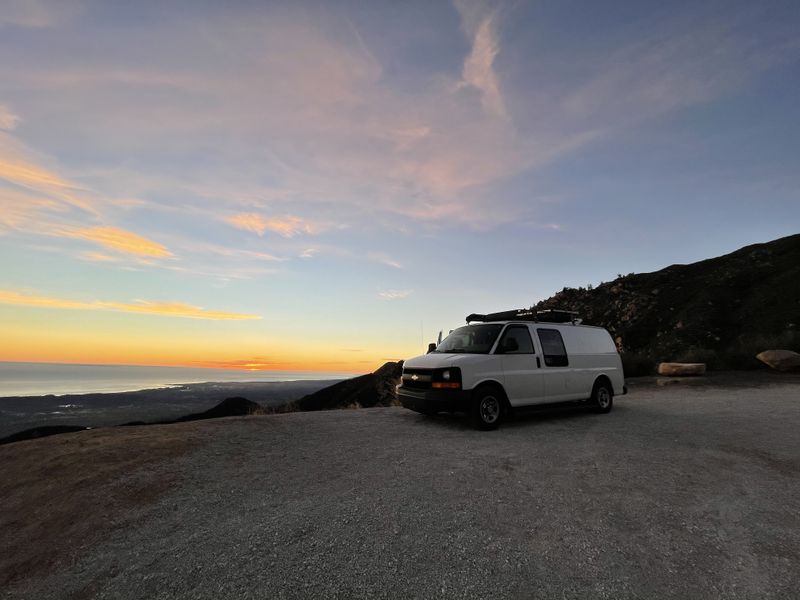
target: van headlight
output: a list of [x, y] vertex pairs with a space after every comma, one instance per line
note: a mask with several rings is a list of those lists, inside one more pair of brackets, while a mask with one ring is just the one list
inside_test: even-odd
[[434, 371], [432, 375], [432, 382], [431, 387], [437, 389], [461, 389], [461, 372], [459, 368], [454, 367]]

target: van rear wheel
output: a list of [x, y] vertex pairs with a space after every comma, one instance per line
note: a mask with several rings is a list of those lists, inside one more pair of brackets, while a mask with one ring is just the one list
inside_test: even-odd
[[609, 413], [613, 407], [613, 389], [609, 382], [601, 380], [595, 383], [591, 399], [594, 410], [599, 413]]
[[502, 392], [497, 388], [493, 386], [482, 386], [474, 391], [471, 410], [471, 420], [476, 428], [482, 430], [493, 430], [497, 428], [502, 420], [504, 413], [504, 398]]

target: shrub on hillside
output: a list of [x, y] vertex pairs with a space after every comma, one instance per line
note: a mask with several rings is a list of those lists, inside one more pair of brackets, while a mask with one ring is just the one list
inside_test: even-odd
[[633, 377], [646, 376], [655, 374], [656, 368], [656, 364], [653, 359], [645, 356], [633, 353], [622, 353], [621, 356], [624, 374], [625, 377]]

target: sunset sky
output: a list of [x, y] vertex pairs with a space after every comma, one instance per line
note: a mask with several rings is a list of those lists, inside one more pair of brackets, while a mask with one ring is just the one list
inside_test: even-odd
[[462, 324], [465, 314], [527, 306], [563, 288], [610, 280], [620, 273], [652, 271], [674, 263], [691, 262], [800, 231], [800, 2], [556, 2], [355, 2], [0, 0], [0, 360], [173, 365], [367, 372], [387, 360], [419, 355], [439, 331]]

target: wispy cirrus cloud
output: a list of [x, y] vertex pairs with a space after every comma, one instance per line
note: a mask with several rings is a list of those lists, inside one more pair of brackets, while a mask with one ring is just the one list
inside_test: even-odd
[[471, 49], [463, 64], [462, 78], [457, 87], [472, 87], [480, 91], [482, 104], [486, 112], [491, 115], [505, 118], [508, 116], [505, 101], [501, 93], [496, 73], [494, 69], [494, 62], [499, 50], [499, 40], [495, 25], [496, 12], [492, 12], [481, 6], [469, 6], [464, 0], [456, 2], [456, 6], [461, 14], [464, 28], [471, 37]]
[[67, 180], [55, 172], [29, 161], [19, 156], [11, 156], [9, 152], [3, 152], [3, 147], [0, 143], [0, 178], [8, 183], [37, 192], [53, 196], [62, 201], [88, 211], [92, 211], [91, 204], [76, 196], [75, 192], [81, 189], [79, 185]]
[[[55, 218], [60, 219], [67, 215], [77, 214], [84, 218], [96, 218], [99, 214], [96, 205], [85, 187], [60, 174], [56, 169], [44, 165], [39, 157], [13, 135], [6, 131], [0, 131], [0, 215], [0, 224], [19, 229], [41, 229], [43, 224]], [[5, 120], [15, 123], [17, 118], [13, 115], [6, 115]], [[0, 112], [0, 121], [4, 118]]]
[[176, 302], [155, 302], [141, 300], [129, 303], [105, 301], [95, 301], [87, 302], [25, 293], [7, 290], [0, 290], [0, 304], [56, 309], [128, 312], [162, 316], [214, 320], [247, 320], [262, 319], [259, 315], [210, 310], [188, 304]]
[[384, 300], [399, 300], [407, 298], [413, 293], [413, 290], [400, 290], [391, 289], [387, 290], [383, 290], [378, 292], [378, 297]]
[[10, 131], [15, 129], [20, 120], [20, 117], [13, 113], [11, 111], [7, 106], [0, 105], [0, 130], [5, 130]]
[[117, 262], [120, 260], [118, 258], [101, 252], [90, 251], [80, 253], [79, 258], [86, 261], [90, 262], [103, 263], [110, 263]]
[[[10, 229], [42, 235], [88, 241], [122, 254], [148, 258], [163, 258], [172, 256], [171, 252], [163, 245], [138, 234], [119, 227], [104, 225], [93, 225], [83, 226], [75, 224], [101, 220], [100, 202], [88, 187], [73, 181], [52, 168], [48, 168], [32, 158], [33, 153], [11, 135], [0, 133], [0, 225]], [[85, 260], [99, 260], [97, 255], [91, 258], [81, 257]], [[4, 115], [0, 110], [0, 126]]]
[[285, 257], [281, 257], [274, 254], [259, 251], [236, 248], [227, 247], [214, 244], [203, 243], [201, 244], [192, 244], [186, 247], [194, 252], [199, 252], [208, 253], [228, 258], [239, 259], [237, 258], [251, 259], [256, 261], [277, 262], [281, 262], [287, 260]]
[[[535, 146], [524, 142], [501, 116], [507, 113], [493, 61], [500, 47], [497, 14], [483, 7], [463, 27], [472, 44], [459, 72], [437, 74], [410, 94], [397, 89], [353, 26], [342, 29], [322, 11], [316, 18], [303, 13], [259, 11], [248, 16], [244, 29], [241, 14], [217, 22], [211, 35], [217, 47], [247, 58], [236, 73], [214, 70], [215, 61], [199, 61], [175, 73], [158, 63], [107, 68], [43, 70], [34, 81], [27, 75], [14, 75], [34, 89], [69, 90], [78, 112], [65, 103], [61, 119], [68, 124], [84, 122], [84, 131], [95, 126], [84, 117], [96, 109], [106, 120], [117, 124], [116, 133], [134, 141], [157, 139], [175, 132], [174, 141], [235, 133], [232, 157], [243, 151], [236, 162], [237, 176], [191, 172], [184, 181], [206, 178], [222, 193], [209, 195], [207, 202], [224, 202], [228, 211], [238, 204], [261, 205], [261, 191], [243, 196], [224, 179], [234, 179], [234, 186], [252, 179], [270, 179], [274, 201], [266, 201], [272, 215], [245, 209], [226, 218], [232, 226], [263, 236], [270, 232], [288, 238], [337, 228], [325, 222], [360, 222], [367, 213], [387, 221], [401, 215], [404, 219], [436, 222], [446, 214], [451, 225], [507, 218], [500, 208], [478, 220], [473, 211], [458, 210], [459, 206], [483, 202], [469, 190], [510, 175], [550, 156], [555, 145], [545, 140]], [[181, 42], [193, 47], [197, 40], [191, 28], [178, 27], [165, 38], [154, 31], [154, 44]], [[159, 89], [158, 103], [126, 104], [124, 93], [131, 88]], [[305, 214], [323, 214], [320, 224], [292, 213], [297, 203], [302, 201]], [[123, 101], [98, 105], [100, 95], [110, 93]], [[144, 146], [141, 153], [158, 157], [158, 147]], [[146, 177], [158, 178], [158, 165]], [[92, 136], [103, 146], [104, 133]], [[269, 82], [282, 81], [278, 89]], [[479, 94], [461, 93], [468, 88]], [[127, 131], [135, 120], [135, 131]]]
[[370, 261], [385, 265], [397, 269], [404, 269], [404, 265], [386, 254], [378, 252], [371, 252], [367, 254], [367, 257]]
[[[151, 45], [133, 65], [116, 57], [89, 63], [80, 52], [95, 56], [95, 46], [76, 44], [66, 65], [39, 64], [37, 68], [0, 70], [0, 76], [40, 95], [44, 89], [61, 99], [47, 114], [103, 157], [120, 148], [150, 159], [146, 173], [132, 173], [125, 183], [146, 188], [123, 193], [151, 197], [141, 210], [160, 204], [159, 210], [189, 211], [216, 219], [226, 214], [228, 224], [271, 240], [335, 231], [334, 222], [380, 226], [401, 221], [431, 226], [486, 228], [535, 215], [538, 204], [530, 198], [507, 199], [489, 189], [523, 172], [537, 170], [642, 118], [712, 98], [768, 65], [777, 51], [714, 28], [693, 28], [681, 37], [668, 22], [655, 37], [627, 44], [624, 37], [606, 52], [586, 56], [583, 49], [557, 49], [519, 65], [519, 40], [506, 37], [504, 14], [520, 6], [476, 0], [454, 0], [461, 23], [446, 23], [461, 49], [467, 37], [467, 51], [413, 79], [380, 63], [388, 55], [377, 36], [363, 35], [330, 11], [243, 9], [164, 24], [151, 32]], [[168, 65], [159, 59], [177, 46], [192, 49], [190, 60], [177, 55]], [[121, 188], [120, 176], [109, 168], [101, 189]], [[238, 56], [237, 70], [220, 67], [219, 57]], [[125, 31], [119, 31], [119, 45], [139, 43]], [[183, 200], [179, 206], [157, 198], [166, 192]], [[197, 25], [207, 32], [207, 43], [198, 43]], [[558, 68], [562, 61], [572, 65], [567, 78]], [[228, 140], [218, 155], [212, 155], [219, 139]], [[186, 158], [178, 165], [168, 163], [177, 152]]]
[[157, 258], [163, 258], [172, 256], [172, 254], [166, 247], [159, 243], [132, 232], [115, 227], [105, 226], [72, 229], [66, 228], [58, 228], [53, 231], [58, 235], [89, 241], [111, 250], [140, 257]]
[[293, 237], [299, 234], [313, 234], [318, 232], [320, 228], [316, 225], [309, 222], [299, 217], [290, 215], [278, 217], [267, 217], [263, 215], [255, 213], [241, 213], [226, 218], [227, 222], [237, 228], [255, 233], [261, 237], [268, 231], [275, 233], [287, 238]]

